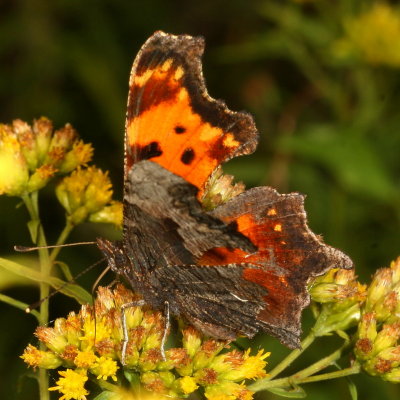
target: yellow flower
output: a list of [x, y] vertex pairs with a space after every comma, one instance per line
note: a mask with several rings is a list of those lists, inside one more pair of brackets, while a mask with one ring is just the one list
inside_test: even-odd
[[[265, 353], [262, 349], [254, 356], [250, 356], [250, 349], [248, 349], [243, 353], [236, 350], [224, 354], [215, 358], [215, 360], [209, 365], [220, 373], [220, 379], [224, 379], [232, 381], [242, 381], [245, 379], [252, 379], [261, 378], [266, 376], [265, 368], [267, 363], [265, 360], [271, 353]], [[221, 369], [221, 363], [225, 365]]]
[[342, 57], [354, 53], [358, 55], [369, 63], [375, 65], [384, 65], [392, 67], [400, 67], [400, 14], [395, 8], [387, 4], [380, 2], [375, 2], [370, 9], [356, 17], [347, 20], [344, 24], [346, 33], [345, 37], [337, 42], [334, 49], [337, 55]]
[[95, 167], [91, 167], [84, 169], [80, 168], [72, 172], [70, 176], [64, 178], [56, 189], [56, 194], [58, 199], [66, 211], [69, 221], [74, 224], [78, 224], [88, 219], [91, 214], [99, 213], [105, 207], [110, 205], [112, 194], [112, 186], [107, 172], [103, 172]]
[[177, 380], [181, 391], [186, 395], [189, 394], [193, 392], [199, 387], [196, 382], [194, 378], [189, 376], [185, 376]]
[[83, 332], [83, 336], [79, 338], [83, 343], [82, 345], [85, 350], [92, 349], [95, 344], [111, 336], [111, 328], [105, 324], [106, 320], [104, 317], [100, 317], [96, 320], [92, 317], [90, 313], [83, 313], [84, 317], [85, 315], [82, 328]]
[[116, 373], [119, 368], [117, 365], [116, 361], [113, 360], [107, 357], [106, 357], [100, 356], [102, 357], [98, 357], [93, 367], [90, 368], [90, 372], [97, 376], [97, 379], [101, 379], [106, 380], [111, 376], [112, 380], [117, 381]]
[[90, 393], [83, 387], [88, 378], [85, 372], [81, 370], [74, 370], [68, 369], [64, 371], [59, 371], [61, 378], [56, 382], [57, 386], [49, 388], [50, 392], [51, 391], [57, 390], [64, 395], [60, 397], [60, 400], [87, 400], [86, 396]]
[[78, 351], [78, 353], [74, 359], [74, 364], [79, 368], [89, 369], [96, 361], [97, 358], [93, 351], [88, 350], [90, 351]]
[[250, 350], [249, 348], [244, 354], [244, 363], [240, 366], [238, 370], [241, 371], [245, 379], [254, 379], [264, 377], [266, 376], [265, 368], [267, 363], [264, 359], [270, 356], [270, 352], [264, 352], [263, 350], [259, 350], [257, 354], [253, 356], [249, 356]]
[[[228, 345], [226, 341], [207, 338], [192, 327], [186, 327], [183, 331], [183, 346], [166, 350], [166, 361], [161, 357], [161, 338], [164, 332], [165, 322], [161, 312], [152, 310], [147, 307], [133, 307], [125, 309], [129, 337], [125, 357], [124, 373], [128, 380], [130, 375], [138, 376], [143, 387], [160, 398], [164, 395], [170, 398], [186, 397], [201, 387], [205, 391], [207, 398], [214, 399], [251, 400], [254, 393], [238, 382], [265, 376], [266, 357], [270, 354], [260, 351], [254, 356], [250, 356], [250, 350], [243, 352], [235, 350], [220, 354]], [[27, 347], [22, 357], [27, 364], [34, 367], [56, 368], [61, 365], [65, 368], [75, 367], [59, 373], [61, 377], [52, 390], [59, 390], [63, 395], [63, 399], [84, 399], [88, 393], [84, 387], [87, 377], [97, 377], [99, 387], [104, 387], [104, 380], [111, 379], [120, 385], [118, 372], [122, 346], [121, 306], [140, 298], [120, 284], [114, 288], [98, 288], [98, 296], [94, 306], [83, 305], [78, 314], [70, 313], [67, 318], [57, 318], [53, 328], [41, 327], [37, 329], [36, 335], [51, 351], [42, 351], [32, 346]], [[115, 399], [121, 398], [121, 392], [116, 389]], [[106, 386], [113, 390], [114, 385]]]

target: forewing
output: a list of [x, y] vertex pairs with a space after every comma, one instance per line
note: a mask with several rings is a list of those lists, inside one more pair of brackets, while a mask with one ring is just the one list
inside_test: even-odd
[[201, 196], [207, 179], [218, 165], [234, 156], [251, 153], [255, 149], [257, 142], [257, 131], [252, 117], [247, 113], [230, 111], [222, 101], [214, 100], [208, 95], [202, 73], [201, 58], [204, 47], [204, 40], [200, 37], [193, 37], [186, 35], [176, 36], [157, 31], [144, 44], [135, 60], [131, 73], [126, 128], [125, 150], [126, 154], [125, 169], [125, 178], [133, 164], [142, 160], [151, 160], [180, 176], [197, 187]]

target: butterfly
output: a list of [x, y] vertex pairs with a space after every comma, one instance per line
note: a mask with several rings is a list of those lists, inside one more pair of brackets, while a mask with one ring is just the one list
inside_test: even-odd
[[302, 309], [310, 303], [306, 286], [310, 280], [332, 268], [352, 268], [352, 260], [340, 251], [328, 246], [308, 228], [303, 195], [297, 193], [281, 194], [271, 187], [254, 187], [207, 212], [201, 202], [208, 180], [219, 166], [231, 158], [253, 152], [257, 146], [258, 134], [253, 118], [249, 113], [230, 111], [224, 103], [209, 96], [202, 73], [201, 57], [204, 49], [204, 40], [200, 37], [173, 35], [158, 31], [144, 43], [134, 62], [130, 79], [125, 135], [124, 202], [123, 239], [116, 242], [98, 238], [98, 246], [107, 258], [110, 268], [125, 279], [134, 291], [142, 296], [143, 302], [157, 309], [167, 308], [173, 314], [181, 317], [205, 334], [218, 339], [231, 340], [240, 335], [251, 337], [260, 331], [270, 334], [292, 349], [300, 346], [300, 321]]

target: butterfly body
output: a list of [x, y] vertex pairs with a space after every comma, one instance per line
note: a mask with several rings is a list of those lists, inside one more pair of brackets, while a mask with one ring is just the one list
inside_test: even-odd
[[124, 211], [124, 229], [122, 241], [114, 243], [98, 238], [98, 246], [106, 256], [112, 270], [126, 279], [134, 291], [142, 295], [146, 303], [161, 310], [167, 302], [171, 313], [182, 317], [206, 334], [222, 339], [233, 339], [239, 335], [251, 337], [259, 331], [270, 333], [289, 347], [299, 347], [301, 310], [310, 302], [306, 287], [309, 280], [333, 267], [350, 268], [352, 264], [348, 257], [339, 251], [326, 245], [308, 229], [304, 207], [304, 197], [297, 193], [282, 195], [267, 186], [248, 190], [210, 211], [204, 210], [201, 203], [209, 177], [220, 164], [235, 156], [251, 153], [255, 149], [258, 135], [252, 117], [247, 113], [230, 111], [223, 102], [212, 99], [207, 93], [202, 75], [200, 59], [203, 51], [203, 40], [185, 35], [177, 36], [156, 32], [143, 46], [135, 60], [130, 81], [125, 141]]

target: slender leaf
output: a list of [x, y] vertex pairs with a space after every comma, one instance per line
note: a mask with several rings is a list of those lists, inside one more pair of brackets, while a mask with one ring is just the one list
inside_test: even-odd
[[31, 268], [28, 268], [18, 263], [0, 257], [0, 266], [7, 270], [19, 275], [23, 276], [34, 281], [47, 283], [57, 290], [66, 295], [74, 298], [81, 304], [92, 303], [92, 295], [83, 288], [75, 284], [70, 283], [62, 280], [58, 278], [49, 276], [44, 276], [39, 272]]
[[[0, 301], [20, 309], [24, 311], [29, 307], [29, 305], [25, 303], [15, 299], [11, 297], [0, 293]], [[33, 310], [29, 313], [36, 317], [39, 322], [40, 320], [40, 314], [35, 310]]]

